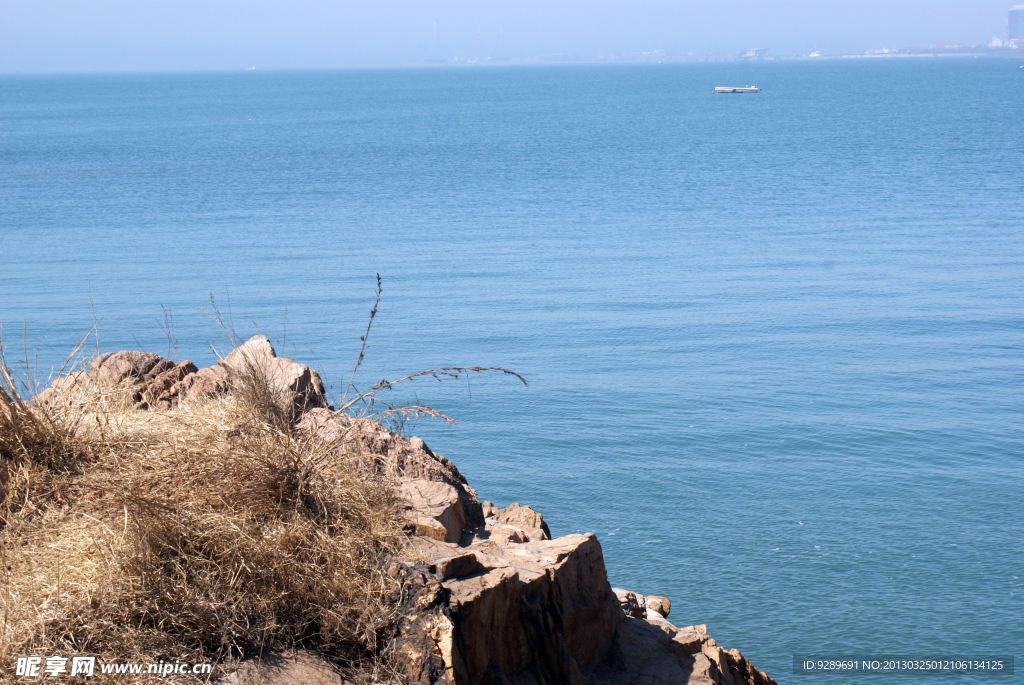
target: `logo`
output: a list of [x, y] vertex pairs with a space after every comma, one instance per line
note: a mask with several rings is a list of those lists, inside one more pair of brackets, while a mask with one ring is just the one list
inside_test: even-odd
[[81, 676], [90, 677], [94, 675], [96, 661], [96, 657], [74, 657], [69, 660], [63, 657], [50, 657], [30, 656], [28, 657], [18, 657], [16, 664], [16, 676], [27, 677], [38, 677], [42, 674], [51, 678], [66, 674], [72, 676]]
[[98, 662], [97, 657], [77, 656], [69, 658], [57, 656], [27, 656], [16, 658], [15, 676], [23, 678], [46, 679], [63, 676], [88, 678], [97, 674], [124, 675], [136, 675], [147, 674], [165, 677], [171, 675], [186, 674], [204, 675], [212, 673], [212, 663], [167, 662], [163, 660], [148, 663], [134, 662]]

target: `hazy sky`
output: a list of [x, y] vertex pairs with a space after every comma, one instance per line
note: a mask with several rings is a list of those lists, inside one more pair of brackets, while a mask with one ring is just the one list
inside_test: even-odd
[[1002, 0], [631, 0], [524, 0], [364, 0], [360, 2], [329, 2], [325, 0], [0, 0], [0, 71], [109, 71], [388, 66], [455, 57], [522, 57], [563, 54], [587, 60], [601, 54], [655, 50], [733, 55], [747, 47], [769, 47], [772, 54], [859, 53], [875, 48], [987, 41], [1006, 32], [1006, 13], [1013, 2]]

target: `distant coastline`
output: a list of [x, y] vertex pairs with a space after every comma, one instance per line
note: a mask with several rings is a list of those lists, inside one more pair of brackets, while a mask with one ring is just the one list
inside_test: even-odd
[[406, 63], [406, 67], [499, 66], [616, 64], [667, 64], [768, 62], [787, 61], [813, 61], [846, 59], [941, 58], [999, 58], [1024, 61], [1024, 50], [1005, 48], [979, 48], [961, 49], [956, 46], [943, 46], [934, 49], [922, 48], [877, 51], [858, 54], [821, 54], [768, 56], [757, 58], [745, 58], [741, 56], [706, 55], [680, 55], [660, 54], [656, 51], [639, 53], [601, 54], [595, 57], [561, 54], [511, 58], [465, 58], [457, 56], [446, 59], [435, 59]]

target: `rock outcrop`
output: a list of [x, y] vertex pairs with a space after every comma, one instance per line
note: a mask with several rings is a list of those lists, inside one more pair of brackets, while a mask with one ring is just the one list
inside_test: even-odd
[[405, 504], [409, 532], [438, 540], [457, 543], [470, 531], [478, 531], [485, 528], [484, 512], [476, 494], [454, 464], [442, 456], [434, 453], [418, 438], [407, 439], [388, 430], [379, 423], [368, 419], [357, 419], [322, 408], [315, 408], [305, 413], [298, 424], [299, 428], [309, 432], [337, 449], [342, 455], [366, 465], [371, 464], [394, 480]]
[[407, 440], [375, 423], [315, 409], [304, 416], [300, 426], [353, 457], [369, 460], [394, 478], [405, 508], [410, 541], [409, 557], [393, 561], [387, 572], [398, 584], [395, 597], [402, 609], [390, 649], [393, 663], [408, 681], [422, 685], [557, 685], [668, 685], [672, 684], [771, 685], [774, 681], [749, 663], [738, 651], [719, 648], [702, 625], [678, 628], [667, 620], [672, 608], [668, 598], [613, 589], [607, 580], [602, 549], [595, 535], [569, 535], [553, 539], [542, 514], [516, 502], [502, 509], [479, 499], [452, 463], [434, 452], [419, 437]]
[[135, 409], [173, 409], [181, 403], [195, 403], [225, 395], [246, 382], [256, 381], [269, 390], [273, 400], [294, 418], [313, 408], [327, 408], [323, 383], [317, 373], [305, 365], [278, 357], [267, 336], [258, 335], [251, 338], [213, 366], [199, 369], [190, 361], [174, 362], [152, 353], [124, 351], [104, 355], [95, 360], [89, 368], [57, 379], [51, 386], [35, 397], [34, 402], [46, 402], [61, 399], [76, 401], [86, 396], [123, 391]]
[[[541, 683], [664, 685], [686, 683], [692, 685], [771, 685], [775, 681], [751, 665], [738, 651], [719, 648], [702, 625], [677, 628], [651, 607], [656, 601], [641, 605], [636, 594], [612, 590], [606, 578], [601, 547], [592, 534], [520, 543], [499, 543], [475, 536], [468, 546], [415, 538], [413, 548], [420, 558], [435, 559], [431, 563], [397, 562], [389, 572], [409, 590], [392, 647], [395, 664], [408, 680], [422, 685], [507, 683], [513, 685], [537, 685]], [[626, 594], [633, 609], [628, 614], [620, 598]]]
[[[60, 379], [32, 401], [47, 402], [124, 390], [136, 410], [171, 409], [259, 386], [295, 421], [295, 426], [359, 465], [392, 480], [403, 509], [410, 547], [404, 557], [392, 560], [386, 571], [395, 584], [393, 599], [400, 609], [387, 650], [391, 663], [406, 681], [419, 685], [773, 685], [774, 681], [736, 651], [719, 648], [702, 624], [678, 628], [667, 620], [672, 608], [668, 598], [611, 588], [607, 577], [602, 549], [594, 534], [553, 537], [541, 513], [515, 502], [504, 509], [480, 500], [455, 465], [417, 438], [406, 439], [374, 421], [335, 413], [326, 402], [321, 378], [305, 365], [278, 357], [266, 336], [254, 336], [211, 367], [199, 369], [189, 361], [177, 363], [143, 352], [120, 352], [99, 357], [88, 369]], [[343, 676], [314, 652], [290, 652], [249, 662], [222, 682], [226, 685], [307, 683], [340, 684]]]
[[542, 515], [536, 512], [530, 506], [522, 506], [517, 502], [512, 503], [509, 507], [502, 509], [496, 508], [491, 502], [484, 502], [482, 506], [489, 528], [491, 536], [505, 536], [507, 531], [515, 531], [514, 537], [522, 538], [511, 541], [519, 542], [542, 539], [551, 539], [551, 533]]

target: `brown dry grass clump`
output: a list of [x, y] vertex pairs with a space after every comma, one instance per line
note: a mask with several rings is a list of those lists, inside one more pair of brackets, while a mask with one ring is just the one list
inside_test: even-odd
[[214, 681], [239, 657], [295, 646], [313, 647], [348, 668], [354, 679], [374, 677], [381, 640], [396, 611], [390, 599], [394, 585], [382, 568], [404, 544], [398, 505], [391, 484], [316, 439], [296, 431], [269, 396], [258, 373], [246, 374], [232, 396], [170, 411], [135, 411], [119, 389], [79, 396], [73, 403], [59, 396], [38, 407], [19, 396], [13, 376], [0, 355], [0, 669], [12, 675], [14, 658], [29, 655], [96, 655], [106, 661], [214, 661]]

